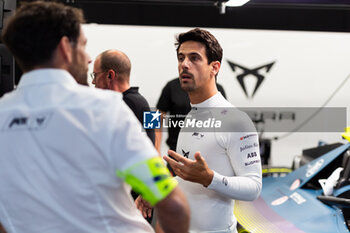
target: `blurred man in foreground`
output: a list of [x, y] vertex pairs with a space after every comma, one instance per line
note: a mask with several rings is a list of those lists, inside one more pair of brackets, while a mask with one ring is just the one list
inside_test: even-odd
[[1, 150], [0, 161], [0, 199], [0, 221], [6, 230], [13, 232], [39, 233], [48, 232], [52, 233], [153, 232], [152, 228], [142, 217], [136, 208], [130, 195], [130, 188], [127, 183], [140, 192], [144, 199], [151, 203], [160, 213], [160, 223], [167, 232], [187, 232], [189, 221], [189, 210], [186, 200], [160, 159], [152, 144], [141, 131], [141, 126], [118, 93], [88, 88], [77, 83], [86, 85], [89, 57], [85, 51], [86, 39], [82, 30], [83, 15], [80, 10], [57, 3], [40, 1], [23, 4], [17, 11], [3, 31], [3, 41], [13, 54], [24, 73], [16, 90], [4, 96], [0, 101], [0, 146]]

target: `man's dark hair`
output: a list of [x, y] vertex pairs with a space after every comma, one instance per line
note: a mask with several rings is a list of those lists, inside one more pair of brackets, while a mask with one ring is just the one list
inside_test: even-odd
[[178, 52], [181, 45], [183, 43], [187, 41], [194, 41], [199, 42], [205, 45], [206, 49], [206, 55], [208, 60], [208, 64], [209, 64], [213, 61], [217, 61], [221, 62], [223, 54], [223, 52], [222, 48], [216, 38], [209, 32], [205, 30], [199, 28], [195, 28], [187, 32], [179, 34], [176, 38], [176, 41], [175, 46], [177, 46], [176, 50], [178, 54]]
[[17, 10], [15, 15], [10, 19], [2, 34], [2, 38], [4, 43], [13, 54], [23, 71], [28, 71], [32, 69], [36, 66], [50, 63], [53, 53], [63, 36], [67, 36], [73, 46], [76, 46], [78, 38], [80, 34], [80, 26], [84, 21], [83, 12], [79, 9], [64, 5], [60, 3], [50, 2], [37, 1], [33, 2], [23, 2]]

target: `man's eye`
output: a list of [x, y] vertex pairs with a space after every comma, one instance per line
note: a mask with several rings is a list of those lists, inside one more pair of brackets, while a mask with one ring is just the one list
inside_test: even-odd
[[200, 59], [199, 58], [198, 56], [192, 56], [191, 59], [192, 61], [196, 61]]
[[178, 57], [178, 61], [182, 62], [184, 59], [183, 57]]

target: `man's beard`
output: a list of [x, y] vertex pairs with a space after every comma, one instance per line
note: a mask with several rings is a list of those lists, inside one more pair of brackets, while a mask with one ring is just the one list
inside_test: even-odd
[[[196, 84], [193, 74], [185, 70], [181, 72], [179, 76], [180, 80], [180, 85], [182, 89], [186, 92], [191, 92], [195, 90]], [[188, 83], [187, 79], [190, 79], [191, 84], [189, 86], [189, 83], [185, 84], [187, 81]], [[187, 78], [183, 78], [183, 75], [186, 75], [187, 77]], [[188, 78], [189, 76], [191, 78]]]
[[78, 62], [78, 59], [76, 53], [73, 53], [73, 61], [71, 66], [69, 67], [69, 71], [74, 78], [77, 82], [78, 83], [82, 85], [89, 86], [88, 81], [88, 71], [87, 67], [83, 67], [83, 65]]
[[180, 80], [180, 85], [182, 89], [186, 92], [191, 92], [196, 90], [196, 84], [194, 80], [192, 80], [192, 84], [191, 85], [185, 84], [182, 83], [182, 80]]
[[88, 76], [86, 71], [85, 73], [82, 69], [78, 70], [79, 68], [76, 67], [76, 68], [69, 69], [71, 70], [69, 71], [74, 78], [77, 82], [78, 83], [82, 85], [89, 86], [88, 81]]
[[186, 92], [191, 92], [195, 90], [195, 87], [193, 86], [181, 86], [182, 89]]

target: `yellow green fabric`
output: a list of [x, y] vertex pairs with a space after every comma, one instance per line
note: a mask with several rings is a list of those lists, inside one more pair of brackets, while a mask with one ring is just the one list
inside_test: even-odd
[[342, 134], [342, 137], [350, 142], [350, 127], [346, 127], [348, 128], [345, 128], [345, 133]]
[[280, 167], [273, 167], [269, 168], [263, 168], [262, 171], [263, 174], [268, 173], [288, 173], [292, 172], [292, 169], [288, 168]]
[[123, 179], [132, 187], [134, 191], [139, 193], [142, 195], [143, 199], [149, 202], [153, 206], [163, 199], [177, 186], [177, 182], [171, 175], [169, 171], [164, 164], [161, 157], [157, 156], [136, 164], [129, 168], [123, 171], [116, 171], [117, 176]]

